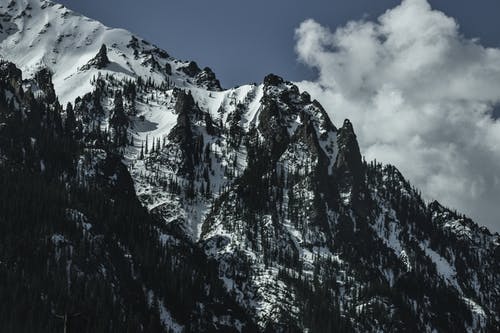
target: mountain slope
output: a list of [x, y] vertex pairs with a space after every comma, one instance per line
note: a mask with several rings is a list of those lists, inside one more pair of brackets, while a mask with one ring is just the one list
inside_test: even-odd
[[[195, 63], [176, 60], [161, 50], [123, 30], [110, 29], [50, 1], [1, 1], [0, 55], [11, 63], [1, 63], [0, 159], [3, 172], [2, 219], [4, 246], [0, 258], [0, 271], [11, 286], [30, 285], [30, 294], [1, 289], [8, 299], [37, 300], [36, 310], [24, 326], [15, 323], [20, 309], [5, 309], [5, 331], [55, 330], [59, 314], [75, 315], [73, 330], [84, 330], [76, 317], [83, 314], [90, 330], [101, 331], [250, 331], [344, 331], [487, 332], [500, 330], [500, 236], [435, 202], [427, 204], [396, 168], [363, 160], [352, 123], [347, 119], [339, 129], [332, 123], [322, 106], [289, 82], [270, 74], [261, 83], [223, 90], [210, 69], [200, 70]], [[22, 199], [23, 195], [46, 198], [54, 216]], [[89, 304], [97, 303], [108, 323], [102, 327], [98, 314], [90, 314]], [[16, 196], [10, 198], [16, 179], [28, 179]], [[57, 291], [47, 285], [48, 278], [68, 287]], [[34, 247], [18, 253], [15, 249], [31, 240]], [[24, 261], [38, 250], [38, 255], [28, 262], [38, 264], [31, 268]], [[83, 299], [74, 291], [83, 289]]]
[[[54, 75], [53, 80], [56, 91], [61, 103], [72, 102], [77, 97], [92, 91], [91, 80], [99, 71], [103, 74], [112, 73], [117, 77], [150, 78], [157, 83], [165, 83], [168, 78], [172, 84], [191, 86], [189, 81], [203, 83], [200, 85], [215, 90], [220, 90], [219, 84], [210, 69], [200, 70], [194, 62], [182, 62], [172, 58], [166, 52], [147, 42], [139, 39], [125, 30], [108, 28], [98, 22], [80, 15], [52, 1], [18, 0], [18, 1], [1, 1], [2, 21], [0, 36], [1, 56], [16, 63], [26, 75], [32, 75], [42, 68], [49, 68]], [[107, 46], [106, 51], [109, 62], [100, 66], [92, 65], [91, 61], [99, 52], [103, 44]]]

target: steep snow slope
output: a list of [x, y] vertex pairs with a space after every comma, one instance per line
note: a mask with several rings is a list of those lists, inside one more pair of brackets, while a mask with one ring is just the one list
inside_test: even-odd
[[[180, 157], [174, 156], [173, 150], [165, 149], [158, 156], [154, 156], [152, 165], [147, 166], [148, 160], [139, 160], [141, 149], [147, 145], [149, 149], [159, 139], [165, 145], [169, 143], [168, 135], [177, 123], [179, 111], [175, 109], [177, 100], [176, 91], [170, 90], [157, 97], [149, 99], [148, 103], [137, 103], [136, 107], [139, 113], [140, 117], [135, 117], [131, 126], [131, 131], [134, 137], [135, 146], [129, 146], [125, 155], [127, 164], [131, 166], [131, 172], [136, 182], [137, 191], [139, 196], [150, 210], [158, 210], [164, 208], [172, 203], [172, 198], [163, 188], [162, 181], [156, 182], [151, 180], [151, 175], [161, 175], [162, 179], [177, 179], [181, 182], [188, 183], [187, 179], [177, 174], [177, 169], [165, 162], [166, 158], [173, 163], [181, 163]], [[241, 121], [242, 127], [247, 128], [252, 124], [257, 124], [260, 106], [260, 101], [263, 95], [263, 85], [246, 85], [241, 87], [218, 92], [210, 91], [193, 86], [189, 90], [200, 111], [209, 115], [217, 125], [227, 123], [229, 118], [237, 109], [241, 111]], [[242, 173], [245, 168], [247, 156], [244, 149], [239, 150], [229, 146], [225, 140], [226, 134], [219, 137], [206, 132], [204, 128], [199, 128], [204, 142], [209, 148], [214, 158], [210, 180], [209, 191], [215, 195], [223, 190], [231, 181], [232, 177], [225, 173], [228, 166], [234, 165], [234, 159], [238, 161], [233, 172], [237, 175]], [[193, 198], [189, 200], [182, 198], [175, 198], [175, 209], [182, 208], [170, 218], [172, 219], [183, 218], [187, 224], [187, 231], [194, 239], [198, 239], [201, 233], [202, 222], [210, 205], [205, 198]], [[204, 121], [199, 121], [199, 126], [204, 127]], [[197, 181], [195, 187], [199, 188], [202, 184]], [[145, 121], [141, 120], [140, 116], [145, 116]]]
[[[233, 110], [239, 102], [249, 105], [243, 116], [243, 122], [246, 126], [255, 121], [262, 95], [262, 86], [248, 85], [220, 92], [220, 85], [210, 69], [200, 70], [194, 62], [180, 61], [169, 56], [168, 53], [122, 29], [109, 28], [98, 22], [74, 12], [64, 6], [51, 1], [37, 0], [0, 0], [0, 16], [4, 22], [0, 27], [0, 57], [13, 62], [23, 71], [24, 75], [33, 76], [41, 69], [47, 68], [53, 73], [52, 80], [58, 100], [64, 105], [96, 89], [95, 80], [100, 77], [112, 76], [116, 81], [135, 80], [139, 79], [166, 88], [161, 90], [154, 88], [142, 95], [135, 105], [135, 112], [130, 129], [136, 143], [136, 147], [130, 147], [126, 153], [128, 163], [134, 167], [133, 175], [145, 174], [140, 162], [136, 163], [141, 145], [165, 138], [175, 125], [177, 118], [172, 101], [172, 87], [190, 90], [202, 109], [225, 123], [230, 112], [218, 113], [222, 109]], [[191, 223], [194, 237], [199, 236], [200, 228], [199, 224], [204, 213], [203, 203], [194, 212], [186, 213]], [[164, 204], [166, 199], [160, 194], [151, 196], [147, 204], [150, 209]], [[104, 44], [108, 63], [101, 66], [92, 64]], [[154, 192], [149, 184], [142, 186], [140, 180], [137, 184], [139, 194]], [[112, 98], [102, 102], [105, 111], [112, 108]], [[215, 192], [224, 182], [223, 178], [214, 180]], [[105, 130], [109, 125], [105, 118], [101, 124]]]
[[[202, 71], [193, 63], [180, 61], [171, 57], [164, 51], [122, 29], [109, 28], [98, 22], [78, 14], [63, 6], [50, 1], [38, 0], [1, 0], [0, 7], [3, 21], [8, 23], [1, 26], [0, 39], [0, 56], [17, 64], [24, 73], [32, 75], [41, 68], [47, 67], [54, 73], [53, 80], [56, 91], [61, 103], [73, 102], [76, 97], [84, 95], [92, 90], [91, 79], [99, 74], [112, 74], [119, 78], [150, 78], [157, 83], [163, 83], [169, 80], [172, 84], [182, 87], [191, 87], [196, 80], [210, 79], [210, 71]], [[107, 47], [110, 63], [103, 68], [82, 69], [98, 52], [104, 43]], [[212, 88], [217, 89], [218, 84], [213, 77]]]

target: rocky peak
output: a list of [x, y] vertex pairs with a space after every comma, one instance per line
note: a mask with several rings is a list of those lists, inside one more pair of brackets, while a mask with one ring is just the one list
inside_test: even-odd
[[[355, 164], [359, 164], [361, 161], [361, 156], [357, 142], [357, 138], [354, 132], [353, 126], [349, 119], [345, 119], [343, 126], [339, 130], [338, 137], [339, 149], [345, 152], [345, 153], [349, 153], [349, 161]], [[338, 159], [338, 165], [339, 165], [345, 162], [342, 160]], [[345, 161], [349, 164], [350, 162]]]
[[215, 73], [208, 67], [205, 67], [204, 69], [197, 74], [196, 73], [195, 79], [195, 83], [198, 85], [202, 86], [211, 91], [221, 91], [222, 89], [220, 83], [220, 82], [216, 77]]
[[176, 99], [175, 107], [174, 108], [177, 115], [177, 119], [176, 124], [168, 135], [168, 139], [173, 143], [178, 145], [182, 153], [182, 159], [180, 168], [180, 172], [189, 176], [192, 177], [193, 170], [196, 158], [195, 157], [197, 152], [194, 146], [200, 146], [199, 141], [203, 140], [202, 136], [198, 134], [194, 128], [194, 123], [201, 118], [202, 113], [196, 104], [191, 93], [179, 89], [175, 89], [173, 94]]
[[445, 208], [436, 200], [434, 200], [429, 204], [429, 208], [431, 212], [439, 212], [439, 213], [443, 212]]
[[110, 64], [110, 61], [107, 55], [107, 47], [104, 43], [102, 45], [96, 56], [93, 58], [85, 65], [79, 69], [83, 71], [88, 70], [91, 68], [102, 69], [106, 67], [106, 66]]
[[199, 67], [195, 61], [189, 61], [188, 65], [178, 68], [181, 72], [194, 79], [194, 83], [210, 91], [221, 91], [222, 89], [219, 81], [216, 77], [215, 73], [208, 67], [205, 67], [202, 71]]
[[181, 71], [187, 75], [191, 77], [194, 77], [201, 72], [201, 69], [200, 69], [195, 61], [191, 61], [185, 66], [180, 68]]
[[271, 73], [272, 74], [268, 74], [264, 79], [264, 85], [269, 86], [276, 86], [281, 84], [284, 83], [284, 80], [280, 77], [276, 75]]
[[339, 188], [340, 200], [345, 204], [351, 204], [363, 215], [367, 214], [369, 208], [365, 201], [368, 198], [365, 192], [364, 179], [365, 169], [363, 164], [359, 147], [355, 133], [352, 124], [349, 119], [345, 119], [342, 127], [338, 130], [337, 139], [339, 152], [335, 164], [335, 175]]

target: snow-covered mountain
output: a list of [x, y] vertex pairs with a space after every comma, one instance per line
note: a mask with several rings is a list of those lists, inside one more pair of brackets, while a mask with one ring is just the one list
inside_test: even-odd
[[[53, 83], [59, 99], [61, 103], [73, 102], [75, 98], [93, 90], [91, 79], [100, 72], [104, 75], [109, 73], [120, 79], [125, 78], [151, 78], [154, 82], [166, 84], [168, 79], [171, 84], [189, 87], [196, 83], [211, 90], [221, 90], [219, 85], [210, 69], [200, 70], [195, 63], [179, 61], [170, 57], [166, 52], [122, 29], [111, 29], [98, 22], [78, 14], [63, 6], [50, 1], [1, 1], [2, 23], [0, 35], [1, 47], [1, 56], [7, 59], [13, 59], [26, 75], [32, 75], [42, 68], [49, 68], [53, 74]], [[101, 65], [96, 64], [88, 66], [89, 61], [97, 54], [103, 44], [107, 45], [107, 55], [109, 62]]]
[[[291, 83], [270, 73], [261, 84], [222, 89], [213, 72], [192, 62], [177, 60], [164, 51], [124, 30], [112, 29], [50, 1], [28, 0], [0, 1], [0, 120], [1, 214], [0, 281], [0, 294], [22, 305], [13, 308], [2, 305], [0, 319], [5, 331], [51, 331], [61, 328], [60, 316], [72, 317], [74, 331], [143, 331], [328, 332], [332, 331], [491, 332], [500, 330], [500, 236], [436, 202], [428, 204], [394, 167], [363, 161], [352, 123], [347, 119], [339, 128], [332, 123], [322, 106]], [[26, 321], [17, 321], [23, 304], [33, 304]], [[22, 244], [31, 244], [21, 252]]]

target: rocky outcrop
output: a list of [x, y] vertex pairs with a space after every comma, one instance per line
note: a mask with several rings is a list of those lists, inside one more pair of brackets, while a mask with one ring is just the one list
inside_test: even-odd
[[178, 145], [182, 153], [182, 160], [180, 164], [180, 173], [188, 176], [188, 178], [192, 179], [194, 171], [195, 162], [198, 160], [201, 153], [203, 137], [196, 131], [194, 123], [199, 120], [202, 114], [195, 102], [190, 92], [186, 93], [180, 89], [176, 89], [174, 94], [176, 99], [175, 108], [174, 108], [177, 115], [177, 120], [176, 124], [169, 134], [168, 139], [172, 142]]
[[366, 168], [363, 164], [359, 147], [352, 123], [347, 118], [343, 125], [339, 130], [337, 135], [338, 149], [338, 153], [334, 168], [334, 175], [337, 184], [341, 202], [345, 205], [352, 205], [358, 213], [364, 216], [368, 216], [370, 209], [370, 201], [364, 181]]
[[208, 67], [205, 67], [204, 69], [197, 74], [196, 73], [195, 79], [195, 83], [200, 86], [204, 87], [208, 90], [213, 91], [221, 91], [222, 89], [220, 83], [220, 82], [216, 77], [215, 73]]
[[201, 72], [201, 69], [200, 69], [195, 61], [190, 61], [187, 66], [180, 67], [180, 71], [184, 73], [190, 77], [194, 77]]
[[13, 63], [0, 60], [0, 76], [3, 80], [3, 81], [7, 83], [6, 88], [15, 89], [13, 90], [19, 94], [22, 90], [22, 73]]
[[214, 72], [208, 67], [205, 67], [202, 71], [198, 66], [196, 62], [192, 61], [185, 66], [183, 66], [178, 69], [189, 77], [193, 78], [194, 83], [211, 91], [221, 91], [222, 89], [219, 81], [216, 77]]
[[107, 55], [107, 48], [105, 44], [103, 44], [100, 49], [96, 56], [93, 58], [85, 65], [80, 68], [81, 71], [89, 70], [91, 68], [102, 69], [106, 67], [106, 66], [110, 64], [110, 61]]
[[47, 68], [45, 68], [38, 71], [35, 75], [35, 80], [37, 84], [39, 89], [44, 93], [49, 103], [54, 103], [57, 99], [55, 90], [54, 89], [52, 81], [52, 75], [51, 71]]

